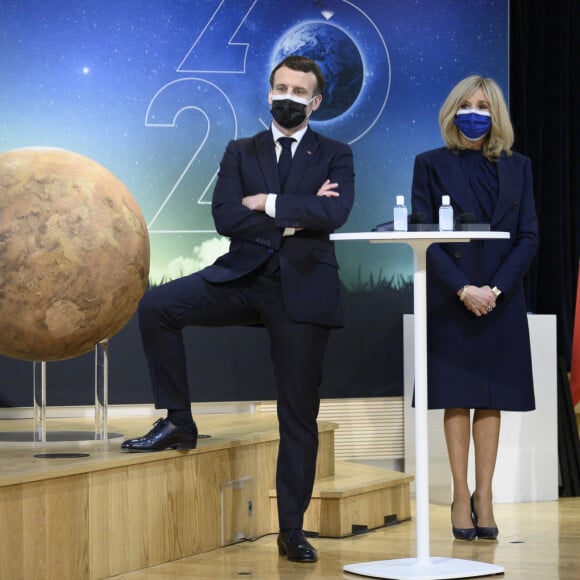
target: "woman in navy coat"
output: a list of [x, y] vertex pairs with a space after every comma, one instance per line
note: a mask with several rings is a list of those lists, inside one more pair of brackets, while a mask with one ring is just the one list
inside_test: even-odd
[[[494, 539], [499, 535], [492, 508], [492, 481], [498, 449], [501, 410], [528, 411], [535, 408], [526, 303], [522, 281], [537, 251], [538, 237], [530, 159], [512, 151], [513, 130], [502, 91], [493, 79], [471, 76], [459, 82], [450, 92], [439, 113], [439, 122], [445, 147], [419, 154], [415, 160], [412, 191], [413, 212], [424, 212], [427, 223], [436, 223], [443, 195], [449, 194], [456, 218], [468, 214], [479, 223], [489, 223], [492, 230], [509, 232], [509, 239], [436, 244], [429, 249], [427, 259], [428, 331], [428, 405], [430, 409], [445, 409], [444, 426], [453, 481], [452, 532], [457, 539]], [[471, 496], [467, 481], [468, 453], [472, 434], [474, 443], [476, 488]], [[470, 409], [474, 409], [472, 425]]]

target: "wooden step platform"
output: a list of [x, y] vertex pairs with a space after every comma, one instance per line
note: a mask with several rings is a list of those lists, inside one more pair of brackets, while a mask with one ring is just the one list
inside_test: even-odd
[[[89, 579], [104, 578], [176, 560], [277, 531], [277, 521], [272, 509], [276, 459], [279, 435], [276, 414], [251, 412], [195, 415], [201, 433], [211, 436], [200, 439], [196, 450], [129, 454], [120, 450], [121, 440], [146, 432], [157, 417], [116, 417], [109, 420], [109, 431], [123, 436], [110, 441], [76, 445], [65, 442], [25, 444], [0, 442], [0, 579]], [[394, 516], [399, 520], [409, 517], [409, 477], [396, 472], [402, 482], [366, 466], [356, 465], [356, 477], [348, 465], [334, 460], [334, 433], [337, 423], [322, 420], [319, 424], [320, 442], [315, 496], [307, 516], [309, 528], [336, 537], [351, 534], [354, 526], [378, 527], [386, 517]], [[90, 419], [58, 419], [53, 429], [90, 431]], [[30, 430], [30, 420], [0, 420], [0, 433]]]
[[[311, 503], [305, 515], [304, 528], [323, 537], [346, 537], [410, 519], [410, 496], [409, 487], [414, 477], [403, 473], [346, 461], [335, 461], [335, 471], [334, 475], [317, 479], [313, 492]], [[271, 489], [270, 494], [273, 524], [277, 521], [276, 498], [276, 489]]]

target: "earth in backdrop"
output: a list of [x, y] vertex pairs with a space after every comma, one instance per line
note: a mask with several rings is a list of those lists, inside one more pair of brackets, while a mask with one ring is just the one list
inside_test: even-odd
[[359, 49], [353, 40], [342, 30], [333, 25], [317, 22], [302, 23], [288, 31], [275, 48], [273, 57], [274, 65], [290, 55], [297, 54], [311, 58], [319, 65], [325, 78], [326, 86], [323, 95], [323, 105], [312, 115], [312, 119], [318, 121], [333, 119], [344, 113], [355, 103], [362, 89], [364, 74], [363, 62]]

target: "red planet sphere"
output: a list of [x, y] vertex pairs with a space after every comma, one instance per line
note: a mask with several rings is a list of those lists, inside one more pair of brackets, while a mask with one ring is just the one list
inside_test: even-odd
[[148, 231], [138, 204], [123, 183], [104, 167], [87, 157], [61, 149], [45, 148], [25, 148], [0, 154], [0, 354], [23, 360], [49, 361], [71, 358], [89, 351], [99, 342], [116, 334], [132, 317], [148, 283], [150, 249]]

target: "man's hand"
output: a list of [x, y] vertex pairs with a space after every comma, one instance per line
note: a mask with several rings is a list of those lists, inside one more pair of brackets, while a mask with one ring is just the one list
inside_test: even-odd
[[[262, 193], [242, 197], [242, 205], [253, 211], [259, 211], [266, 212], [266, 203], [268, 194]], [[338, 183], [334, 183], [327, 179], [320, 187], [316, 195], [324, 197], [337, 197], [341, 194], [334, 190], [338, 187]], [[293, 228], [293, 233], [305, 229], [301, 227]]]
[[249, 196], [242, 197], [242, 204], [246, 207], [251, 210], [264, 212], [266, 204], [267, 194], [263, 193], [253, 195]]
[[338, 187], [338, 183], [331, 183], [328, 178], [322, 185], [318, 191], [316, 195], [319, 196], [333, 197], [337, 197], [340, 195], [337, 191], [333, 191]]

